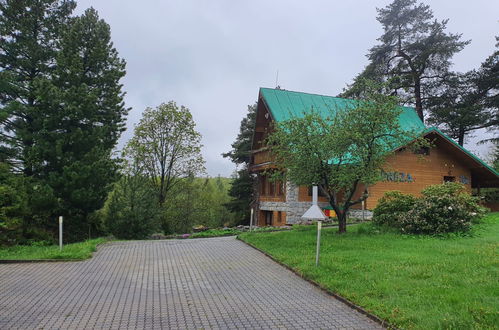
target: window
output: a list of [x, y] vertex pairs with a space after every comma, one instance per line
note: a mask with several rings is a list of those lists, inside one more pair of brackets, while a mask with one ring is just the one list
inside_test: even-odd
[[273, 196], [275, 195], [275, 183], [277, 182], [273, 181], [270, 181], [269, 179], [268, 183], [268, 187], [269, 187], [268, 191], [268, 195]]
[[260, 175], [259, 180], [260, 186], [259, 188], [261, 197], [262, 196], [284, 196], [285, 194], [285, 187], [283, 182], [278, 180], [272, 180], [266, 175]]
[[457, 179], [453, 176], [444, 176], [443, 180], [445, 184], [445, 182], [455, 182], [456, 180]]

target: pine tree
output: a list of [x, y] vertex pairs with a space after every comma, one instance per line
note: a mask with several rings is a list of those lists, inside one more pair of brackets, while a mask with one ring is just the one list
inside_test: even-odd
[[424, 104], [426, 99], [432, 92], [431, 87], [434, 82], [445, 78], [451, 64], [450, 60], [454, 54], [461, 51], [470, 41], [461, 41], [461, 35], [445, 32], [448, 20], [437, 21], [428, 5], [418, 4], [416, 0], [395, 0], [385, 8], [379, 9], [377, 20], [382, 24], [384, 31], [383, 35], [377, 40], [381, 43], [370, 49], [368, 56], [370, 63], [342, 95], [348, 97], [355, 96], [360, 89], [355, 86], [366, 78], [371, 80], [388, 82], [391, 90], [390, 94], [396, 94], [410, 104], [414, 105], [419, 116], [424, 122]]
[[52, 79], [37, 82], [38, 101], [44, 111], [39, 117], [39, 126], [33, 134], [34, 145], [31, 152], [37, 161], [33, 167], [38, 179], [50, 187], [57, 202], [57, 206], [52, 213], [67, 216], [66, 227], [71, 237], [79, 238], [90, 229], [90, 214], [102, 207], [111, 185], [117, 178], [118, 161], [112, 157], [112, 152], [123, 129], [128, 109], [124, 107], [122, 86], [119, 81], [125, 74], [125, 63], [119, 56], [111, 41], [109, 25], [99, 18], [95, 9], [88, 9], [82, 16], [72, 18], [68, 26], [64, 31], [58, 44], [59, 50]]
[[483, 126], [485, 122], [488, 122], [489, 113], [479, 104], [478, 96], [476, 95], [475, 72], [472, 71], [464, 74], [456, 73], [449, 74], [445, 81], [441, 82], [438, 87], [440, 91], [438, 94], [428, 98], [427, 106], [430, 111], [430, 115], [428, 119], [428, 123], [438, 126], [447, 134], [454, 139], [462, 146], [464, 145], [465, 136], [470, 132]]
[[8, 161], [15, 170], [24, 172], [26, 176], [32, 176], [37, 162], [32, 153], [35, 143], [33, 135], [40, 127], [40, 117], [44, 111], [40, 106], [37, 90], [37, 84], [40, 80], [51, 79], [55, 66], [55, 59], [57, 51], [57, 44], [63, 28], [67, 25], [69, 17], [76, 5], [76, 1], [56, 0], [6, 0], [0, 2], [0, 153], [0, 159]]
[[[485, 128], [491, 131], [496, 131], [499, 124], [499, 52], [497, 49], [493, 54], [486, 59], [478, 70], [473, 70], [463, 74], [457, 73], [452, 73], [443, 81], [433, 88], [439, 92], [432, 97], [428, 97], [428, 107], [430, 111], [429, 122], [439, 126], [462, 146], [466, 135], [475, 130]], [[491, 140], [498, 140], [495, 135]]]
[[251, 158], [252, 140], [256, 117], [257, 103], [248, 106], [248, 111], [246, 117], [242, 119], [238, 136], [232, 144], [232, 150], [221, 155], [224, 157], [228, 157], [236, 164], [241, 166], [232, 180], [229, 192], [231, 199], [225, 206], [232, 212], [235, 213], [237, 218], [239, 218], [241, 223], [249, 223], [250, 212], [250, 208], [254, 198], [253, 194], [255, 182], [255, 178], [249, 173], [249, 166]]
[[[484, 128], [485, 127], [492, 131], [497, 129], [499, 125], [499, 37], [496, 37], [496, 48], [492, 55], [489, 56], [482, 64], [478, 70], [476, 82], [477, 86], [477, 93], [480, 98], [480, 103], [482, 107], [488, 111], [488, 117], [489, 121], [485, 123]], [[488, 140], [498, 143], [499, 139], [497, 135]]]

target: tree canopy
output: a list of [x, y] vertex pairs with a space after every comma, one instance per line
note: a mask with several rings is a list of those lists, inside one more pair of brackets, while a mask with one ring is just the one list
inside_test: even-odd
[[124, 127], [128, 109], [124, 106], [121, 80], [125, 74], [125, 61], [118, 56], [117, 50], [113, 47], [109, 25], [100, 18], [94, 9], [89, 9], [79, 16], [71, 16], [77, 2], [58, 0], [32, 0], [12, 1], [0, 1], [0, 96], [0, 159], [8, 163], [12, 173], [25, 175], [22, 189], [26, 189], [27, 209], [23, 217], [24, 230], [37, 226], [47, 230], [55, 230], [56, 225], [54, 219], [59, 215], [65, 216], [66, 237], [71, 240], [80, 238], [98, 225], [92, 223], [91, 214], [102, 207], [113, 182], [117, 179], [118, 161], [112, 156], [112, 152]]
[[76, 1], [50, 0], [8, 0], [0, 2], [0, 82], [0, 141], [2, 158], [9, 162], [17, 171], [22, 171], [29, 176], [33, 175], [33, 167], [36, 161], [32, 153], [32, 149], [35, 144], [33, 135], [40, 130], [39, 122], [44, 110], [39, 103], [37, 82], [52, 78], [61, 35], [63, 30], [69, 24], [70, 16], [76, 5]]
[[[428, 105], [430, 112], [429, 123], [439, 126], [462, 146], [466, 135], [475, 130], [485, 128], [491, 131], [496, 131], [499, 124], [499, 51], [497, 50], [484, 61], [479, 69], [470, 71], [465, 73], [458, 73], [450, 72], [445, 80], [439, 83], [435, 88], [439, 92], [428, 98]], [[496, 136], [489, 140], [497, 140]]]
[[143, 116], [139, 123], [135, 128], [133, 137], [128, 143], [125, 150], [125, 156], [134, 159], [140, 166], [142, 173], [148, 177], [156, 191], [159, 204], [163, 205], [167, 199], [169, 191], [184, 177], [193, 176], [204, 172], [204, 161], [201, 155], [201, 136], [195, 129], [195, 124], [188, 108], [183, 106], [178, 107], [174, 101], [162, 104], [155, 108], [148, 108], [144, 111]]
[[378, 40], [380, 43], [371, 48], [367, 56], [370, 62], [364, 71], [355, 79], [353, 84], [342, 94], [347, 97], [358, 96], [361, 89], [356, 86], [365, 78], [385, 82], [389, 82], [388, 87], [392, 94], [396, 94], [406, 102], [414, 105], [421, 120], [425, 119], [424, 108], [427, 97], [433, 92], [431, 88], [435, 82], [445, 79], [450, 66], [452, 56], [463, 49], [470, 41], [461, 41], [461, 35], [446, 32], [447, 20], [439, 21], [433, 18], [433, 13], [428, 5], [418, 4], [416, 0], [395, 0], [385, 8], [377, 9], [378, 13], [377, 20], [382, 24], [384, 32]]

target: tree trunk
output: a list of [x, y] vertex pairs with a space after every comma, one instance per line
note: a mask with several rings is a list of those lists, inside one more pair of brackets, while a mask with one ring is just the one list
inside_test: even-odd
[[464, 142], [464, 138], [465, 134], [464, 130], [460, 129], [458, 135], [458, 144], [461, 146], [463, 146]]
[[160, 207], [162, 207], [164, 203], [166, 198], [165, 193], [165, 177], [164, 170], [162, 167], [160, 179], [159, 193], [158, 197], [159, 199], [159, 203]]
[[421, 82], [419, 76], [415, 76], [414, 79], [414, 87], [415, 103], [415, 107], [418, 115], [422, 122], [424, 123], [424, 117], [422, 104], [421, 93]]
[[338, 234], [341, 234], [346, 233], [346, 221], [347, 215], [346, 211], [342, 211], [344, 210], [337, 212], [338, 221], [339, 225], [338, 230]]
[[163, 192], [163, 189], [161, 189], [161, 190], [158, 197], [159, 201], [159, 205], [162, 207], [165, 201], [165, 196]]

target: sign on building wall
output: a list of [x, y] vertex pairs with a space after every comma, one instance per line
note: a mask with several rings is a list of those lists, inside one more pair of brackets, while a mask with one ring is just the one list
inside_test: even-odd
[[381, 170], [381, 175], [382, 181], [395, 182], [414, 182], [414, 178], [411, 173], [399, 172], [394, 171], [392, 172], [386, 172], [383, 170]]

